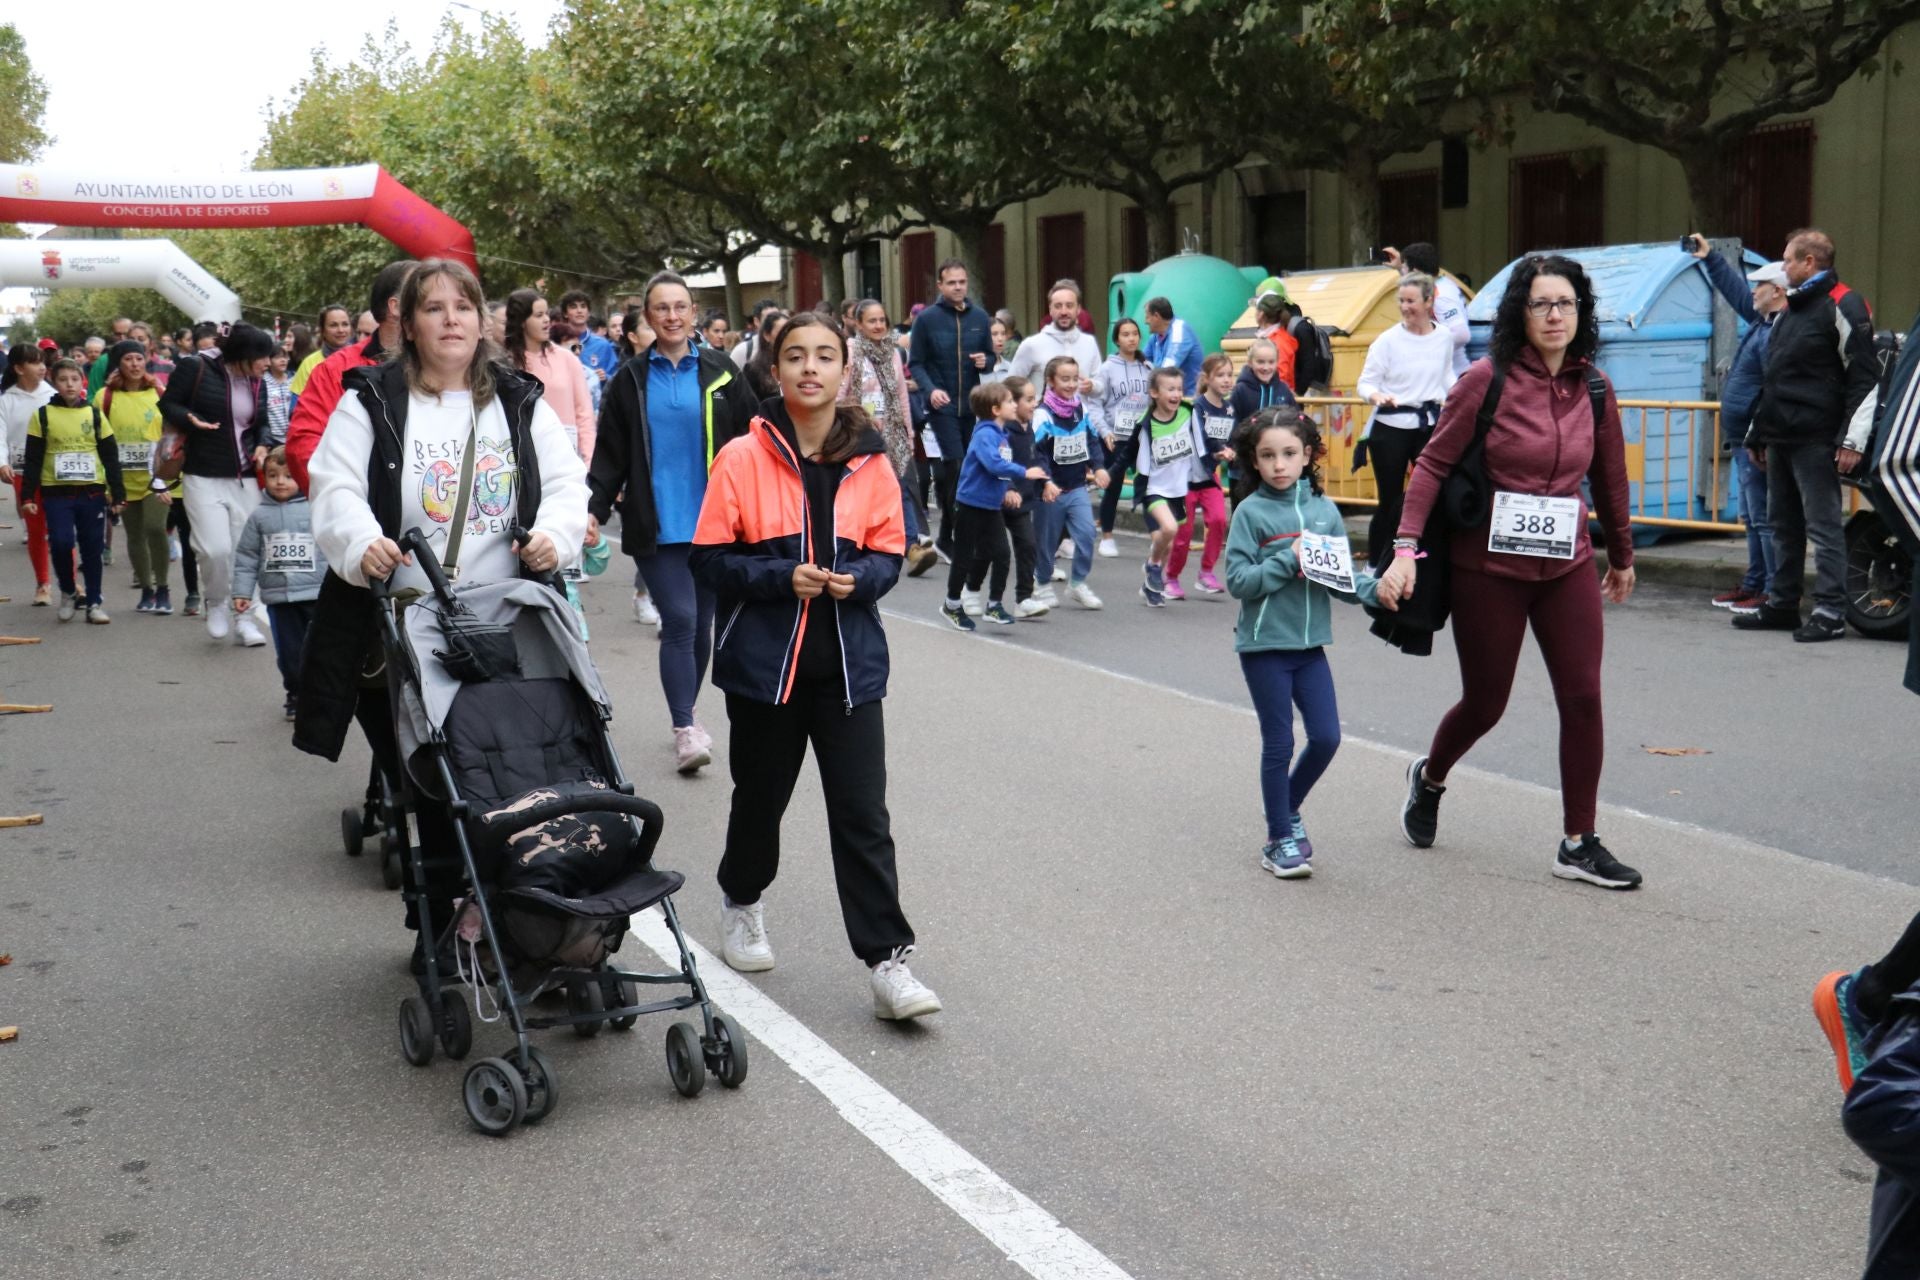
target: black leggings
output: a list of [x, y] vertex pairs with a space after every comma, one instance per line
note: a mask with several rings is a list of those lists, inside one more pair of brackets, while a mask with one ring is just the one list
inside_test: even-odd
[[976, 583], [981, 579], [974, 572], [977, 560], [988, 563], [991, 569], [990, 592], [992, 600], [1000, 600], [1004, 594], [1009, 566], [1009, 551], [1005, 524], [998, 509], [988, 510], [956, 503], [956, 527], [947, 587], [947, 600], [956, 601], [971, 576]]
[[[1137, 455], [1138, 431], [1126, 441], [1117, 442], [1114, 451], [1108, 459], [1109, 484], [1103, 491], [1098, 516], [1098, 526], [1102, 535], [1111, 534], [1115, 526], [1125, 475], [1135, 462]], [[1134, 481], [1134, 502], [1138, 504], [1141, 494], [1141, 477], [1136, 475]]]
[[177, 532], [181, 551], [180, 560], [183, 580], [188, 594], [199, 595], [200, 587], [197, 560], [192, 544], [191, 527], [184, 500], [178, 496], [170, 503], [166, 526], [168, 530]]
[[823, 789], [831, 855], [844, 925], [855, 955], [870, 966], [889, 958], [894, 950], [914, 943], [914, 934], [900, 907], [894, 845], [886, 802], [886, 757], [882, 703], [876, 700], [847, 709], [840, 681], [800, 681], [784, 705], [768, 704], [730, 693], [725, 698], [732, 733], [729, 760], [734, 787], [725, 847], [716, 878], [729, 900], [736, 905], [755, 904], [779, 872], [781, 823], [811, 742]]
[[[1036, 561], [1036, 545], [1031, 511], [1024, 506], [1019, 509], [1002, 509], [1001, 516], [1011, 541], [1015, 597], [1017, 601], [1024, 601], [1033, 593]], [[968, 590], [979, 590], [987, 578], [991, 563], [991, 556], [976, 555], [966, 582]], [[1004, 598], [997, 591], [991, 598], [997, 602]]]
[[1368, 566], [1377, 574], [1384, 563], [1401, 520], [1407, 475], [1431, 436], [1431, 429], [1403, 428], [1376, 422], [1370, 431], [1367, 446], [1370, 464], [1374, 473], [1378, 502], [1369, 525], [1368, 542]]

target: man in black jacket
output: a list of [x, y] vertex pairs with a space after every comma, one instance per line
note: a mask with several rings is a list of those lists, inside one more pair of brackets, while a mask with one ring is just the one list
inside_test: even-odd
[[[1880, 368], [1873, 352], [1871, 315], [1864, 300], [1837, 280], [1832, 239], [1816, 229], [1803, 229], [1790, 235], [1782, 258], [1789, 285], [1787, 308], [1773, 323], [1760, 398], [1746, 442], [1755, 462], [1766, 468], [1776, 564], [1766, 603], [1755, 613], [1734, 617], [1733, 626], [1748, 630], [1791, 630], [1798, 642], [1840, 639], [1845, 633], [1845, 548], [1838, 467], [1856, 464], [1860, 455], [1843, 443], [1843, 435], [1856, 410], [1875, 389]], [[1814, 612], [1803, 625], [1799, 615], [1807, 541], [1813, 542], [1815, 559]]]

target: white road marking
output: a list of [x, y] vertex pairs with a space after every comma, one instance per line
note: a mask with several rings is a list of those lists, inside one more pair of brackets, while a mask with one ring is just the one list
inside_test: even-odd
[[[940, 1131], [692, 938], [687, 940], [712, 1001], [829, 1100], [847, 1122], [1036, 1280], [1131, 1280], [1127, 1273]], [[680, 967], [678, 948], [663, 916], [651, 909], [631, 917], [633, 933], [673, 969]]]

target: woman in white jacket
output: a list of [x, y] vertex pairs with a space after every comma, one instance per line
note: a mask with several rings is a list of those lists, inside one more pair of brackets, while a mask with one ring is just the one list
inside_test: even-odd
[[1369, 564], [1380, 567], [1399, 523], [1408, 473], [1432, 434], [1443, 403], [1456, 378], [1453, 366], [1453, 335], [1434, 321], [1435, 280], [1417, 271], [1402, 278], [1397, 295], [1402, 322], [1381, 334], [1371, 345], [1356, 390], [1375, 407], [1366, 434], [1356, 449], [1355, 468], [1368, 462], [1374, 471], [1378, 501], [1369, 528]]

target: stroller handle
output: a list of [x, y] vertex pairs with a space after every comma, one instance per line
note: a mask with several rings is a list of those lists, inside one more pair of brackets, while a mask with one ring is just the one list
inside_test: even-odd
[[[543, 573], [530, 570], [522, 561], [521, 572], [523, 577], [541, 584], [565, 596], [565, 582], [558, 570]], [[524, 546], [532, 536], [531, 532], [516, 521], [509, 526], [508, 535], [511, 543], [517, 547]]]
[[664, 827], [664, 817], [659, 807], [650, 800], [596, 787], [568, 786], [557, 788], [555, 797], [513, 812], [510, 820], [486, 823], [477, 834], [476, 853], [496, 854], [515, 833], [560, 817], [581, 813], [617, 813], [640, 819], [640, 854], [649, 866]]
[[423, 532], [415, 527], [407, 530], [399, 540], [402, 549], [412, 555], [428, 579], [436, 596], [444, 606], [451, 607], [455, 604], [450, 583], [438, 558]]

